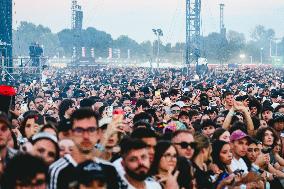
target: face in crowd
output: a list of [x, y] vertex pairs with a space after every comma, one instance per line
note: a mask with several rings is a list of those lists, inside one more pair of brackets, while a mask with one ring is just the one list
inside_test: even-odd
[[255, 162], [257, 158], [260, 154], [260, 152], [261, 152], [259, 147], [258, 144], [254, 143], [251, 143], [248, 147], [247, 151], [247, 155], [246, 155], [248, 159], [251, 163]]
[[72, 141], [73, 139], [75, 145], [81, 153], [85, 153], [87, 154], [93, 151], [94, 149], [94, 147], [98, 140], [97, 123], [95, 116], [90, 118], [86, 118], [78, 120], [74, 120], [73, 124], [72, 135]]
[[57, 156], [56, 145], [52, 142], [49, 140], [45, 139], [41, 139], [41, 140], [36, 141], [33, 146], [33, 154], [37, 156], [42, 158], [47, 164], [47, 165], [51, 165], [56, 160]]
[[233, 141], [232, 143], [231, 141], [231, 148], [233, 152], [234, 157], [241, 158], [239, 157], [244, 157], [246, 155], [248, 147], [248, 139], [246, 138], [241, 138], [243, 139]]
[[182, 156], [188, 159], [191, 159], [194, 153], [194, 147], [193, 149], [194, 141], [193, 134], [184, 132], [177, 135], [172, 139], [172, 141], [177, 150], [179, 156]]
[[222, 148], [219, 155], [220, 161], [224, 163], [226, 165], [230, 165], [233, 157], [232, 154], [231, 146], [229, 144], [225, 144]]
[[159, 166], [159, 170], [163, 171], [164, 172], [173, 172], [176, 167], [177, 161], [177, 152], [174, 146], [170, 146], [165, 152], [162, 156], [160, 160]]
[[136, 180], [141, 181], [146, 180], [144, 179], [148, 177], [148, 175], [150, 168], [150, 160], [148, 150], [145, 148], [141, 148], [143, 149], [132, 150], [126, 154], [124, 158], [123, 159], [122, 164], [127, 174], [128, 175]]

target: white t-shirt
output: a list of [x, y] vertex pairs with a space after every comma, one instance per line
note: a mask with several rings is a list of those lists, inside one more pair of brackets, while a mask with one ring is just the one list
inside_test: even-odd
[[248, 174], [248, 168], [245, 162], [242, 158], [238, 158], [240, 159], [238, 161], [234, 156], [230, 165], [230, 169], [233, 171], [238, 170], [236, 169], [243, 170], [244, 170], [245, 175], [247, 172]]
[[[120, 159], [115, 160], [112, 164], [115, 168], [117, 171], [123, 182], [123, 184], [127, 185], [127, 189], [137, 189], [129, 183], [125, 177], [125, 171], [121, 163], [122, 162], [122, 158], [118, 158]], [[145, 180], [146, 188], [147, 189], [162, 189], [161, 185], [156, 181], [150, 177]]]
[[[145, 189], [162, 189], [161, 185], [158, 182], [151, 178], [147, 178], [144, 182], [145, 182]], [[127, 185], [127, 189], [137, 189], [134, 186], [129, 183], [125, 177], [126, 176], [121, 176], [121, 178], [123, 182], [123, 184], [126, 184]]]
[[115, 160], [112, 164], [115, 168], [119, 175], [121, 176], [125, 175], [125, 171], [121, 163], [122, 162], [122, 158], [118, 158], [120, 159]]

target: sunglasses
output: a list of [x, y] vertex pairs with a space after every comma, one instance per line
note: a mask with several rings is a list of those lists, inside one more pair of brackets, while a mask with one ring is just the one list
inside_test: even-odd
[[180, 110], [171, 110], [172, 113], [180, 113]]
[[179, 143], [175, 143], [175, 145], [177, 145], [181, 146], [182, 149], [186, 149], [190, 146], [193, 150], [196, 146], [196, 143], [194, 142], [189, 142], [191, 143], [185, 142], [181, 142]]

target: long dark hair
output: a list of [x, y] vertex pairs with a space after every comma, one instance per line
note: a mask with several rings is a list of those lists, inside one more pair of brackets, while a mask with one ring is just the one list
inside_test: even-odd
[[154, 175], [158, 173], [159, 165], [161, 159], [165, 152], [172, 146], [174, 147], [172, 143], [168, 141], [159, 141], [156, 146], [155, 149], [155, 153], [153, 162], [151, 168], [150, 172], [153, 176]]
[[215, 140], [212, 145], [212, 152], [211, 156], [214, 164], [215, 163], [218, 167], [218, 168], [222, 170], [223, 171], [228, 171], [226, 166], [220, 159], [220, 153], [224, 145], [228, 144], [230, 144], [224, 141], [219, 140]]

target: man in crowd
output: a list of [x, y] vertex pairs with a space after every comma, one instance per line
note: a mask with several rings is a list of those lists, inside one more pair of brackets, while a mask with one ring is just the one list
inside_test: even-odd
[[98, 116], [95, 112], [90, 109], [78, 109], [72, 114], [71, 118], [72, 132], [71, 137], [75, 145], [71, 154], [66, 155], [51, 165], [49, 171], [50, 176], [49, 189], [64, 188], [68, 188], [77, 178], [76, 171], [76, 166], [80, 163], [90, 160], [95, 161], [99, 167], [100, 166], [102, 170], [106, 167], [113, 171], [109, 171], [109, 175], [113, 175], [108, 179], [108, 187], [113, 189], [118, 188], [118, 183], [119, 183], [116, 171], [112, 168], [109, 168], [110, 165], [106, 165], [100, 162], [95, 156], [94, 146], [96, 145], [99, 139], [98, 134]]

